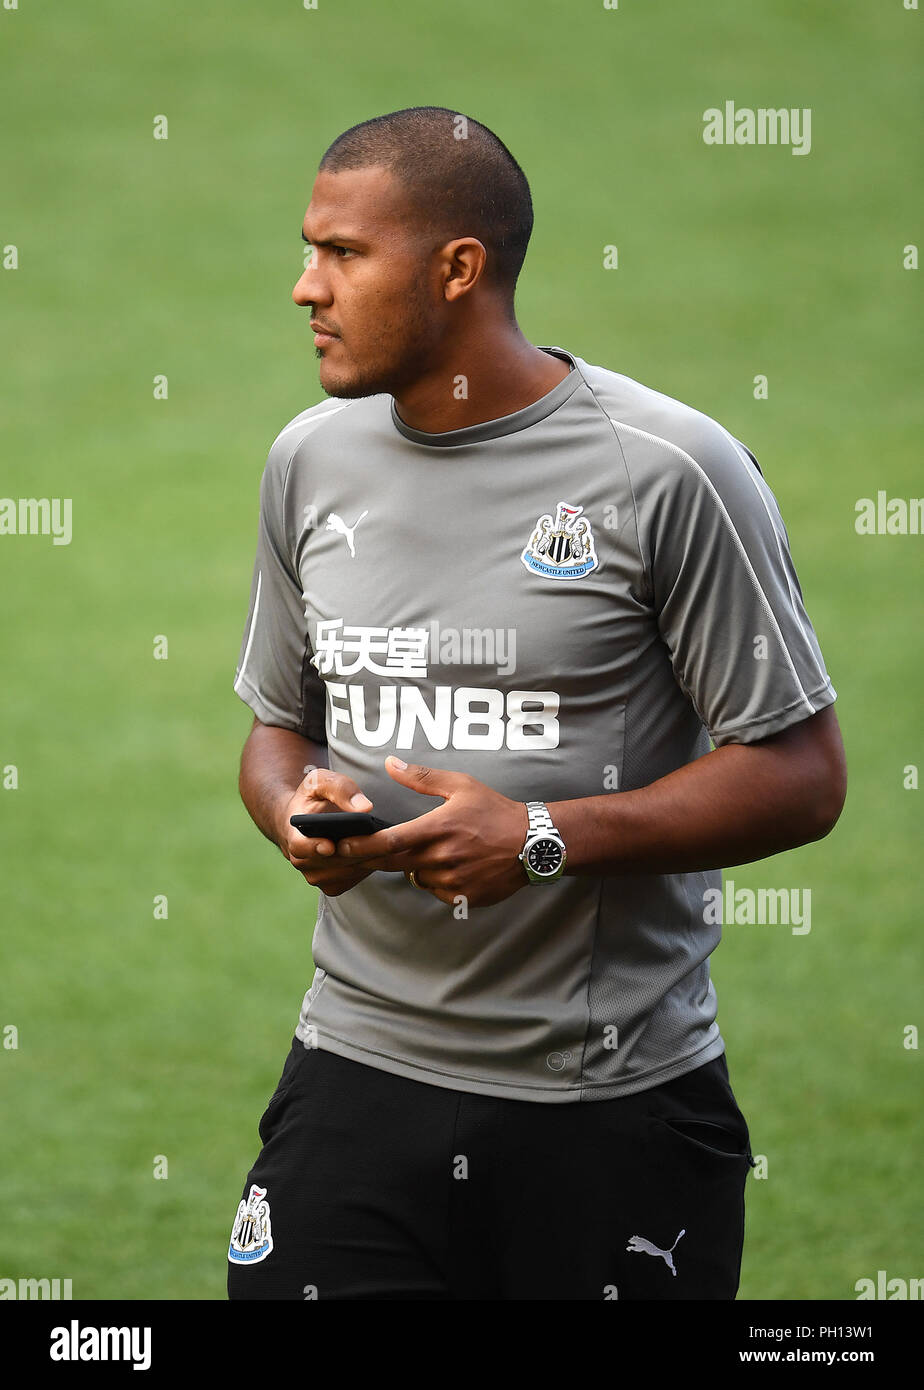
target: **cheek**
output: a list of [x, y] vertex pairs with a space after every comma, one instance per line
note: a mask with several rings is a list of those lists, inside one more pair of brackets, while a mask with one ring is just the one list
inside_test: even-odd
[[[351, 348], [365, 359], [393, 360], [395, 352], [411, 344], [419, 344], [422, 336], [426, 336], [430, 317], [428, 288], [423, 281], [426, 269], [420, 268], [416, 279], [410, 276], [406, 262], [396, 260], [355, 268], [348, 284], [344, 283], [341, 292], [343, 330]], [[335, 293], [334, 304], [336, 309], [338, 300]]]
[[402, 298], [393, 284], [383, 280], [379, 271], [376, 275], [354, 275], [349, 284], [342, 287], [342, 300], [344, 327], [349, 324], [372, 340], [382, 336], [383, 331], [391, 331], [395, 324], [400, 323], [402, 308]]
[[406, 294], [390, 288], [378, 292], [367, 299], [364, 304], [360, 329], [364, 353], [391, 358], [396, 350], [404, 345], [418, 333], [420, 320], [417, 304]]

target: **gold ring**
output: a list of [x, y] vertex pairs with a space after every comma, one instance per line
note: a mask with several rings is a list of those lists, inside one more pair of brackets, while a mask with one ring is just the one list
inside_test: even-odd
[[408, 874], [409, 881], [414, 887], [423, 891], [427, 891], [417, 880], [415, 871], [411, 870]]

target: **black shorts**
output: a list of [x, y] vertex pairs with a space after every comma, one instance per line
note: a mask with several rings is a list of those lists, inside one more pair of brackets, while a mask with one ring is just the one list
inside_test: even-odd
[[278, 1086], [258, 1126], [263, 1148], [246, 1179], [229, 1249], [228, 1293], [231, 1299], [586, 1300], [735, 1299], [739, 1281], [744, 1229], [744, 1185], [752, 1164], [748, 1128], [731, 1089], [724, 1055], [666, 1083], [626, 1097], [600, 1101], [549, 1104], [470, 1094], [398, 1076], [294, 1040]]

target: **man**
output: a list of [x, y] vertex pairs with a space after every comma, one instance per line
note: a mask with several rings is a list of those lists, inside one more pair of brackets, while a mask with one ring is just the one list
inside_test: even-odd
[[[759, 859], [828, 834], [843, 806], [846, 775], [831, 686], [805, 609], [777, 506], [750, 451], [702, 413], [560, 348], [531, 346], [514, 318], [514, 289], [533, 223], [528, 182], [505, 146], [479, 122], [441, 108], [411, 108], [349, 129], [323, 155], [302, 231], [313, 253], [292, 297], [309, 311], [327, 401], [298, 415], [275, 439], [263, 477], [256, 566], [234, 689], [256, 715], [242, 754], [240, 792], [255, 822], [320, 895], [313, 950], [317, 967], [279, 1084], [259, 1125], [263, 1147], [245, 1182], [229, 1248], [229, 1296], [238, 1299], [733, 1299], [738, 1286], [750, 1141], [728, 1077], [707, 960], [721, 933], [705, 906], [725, 867]], [[290, 815], [369, 810], [393, 827], [335, 842], [299, 833]]]

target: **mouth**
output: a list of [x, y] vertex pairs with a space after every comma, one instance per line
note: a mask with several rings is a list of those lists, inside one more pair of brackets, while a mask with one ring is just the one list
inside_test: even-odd
[[314, 341], [315, 347], [325, 347], [338, 340], [338, 335], [333, 334], [323, 326], [311, 321], [310, 327], [315, 331]]

